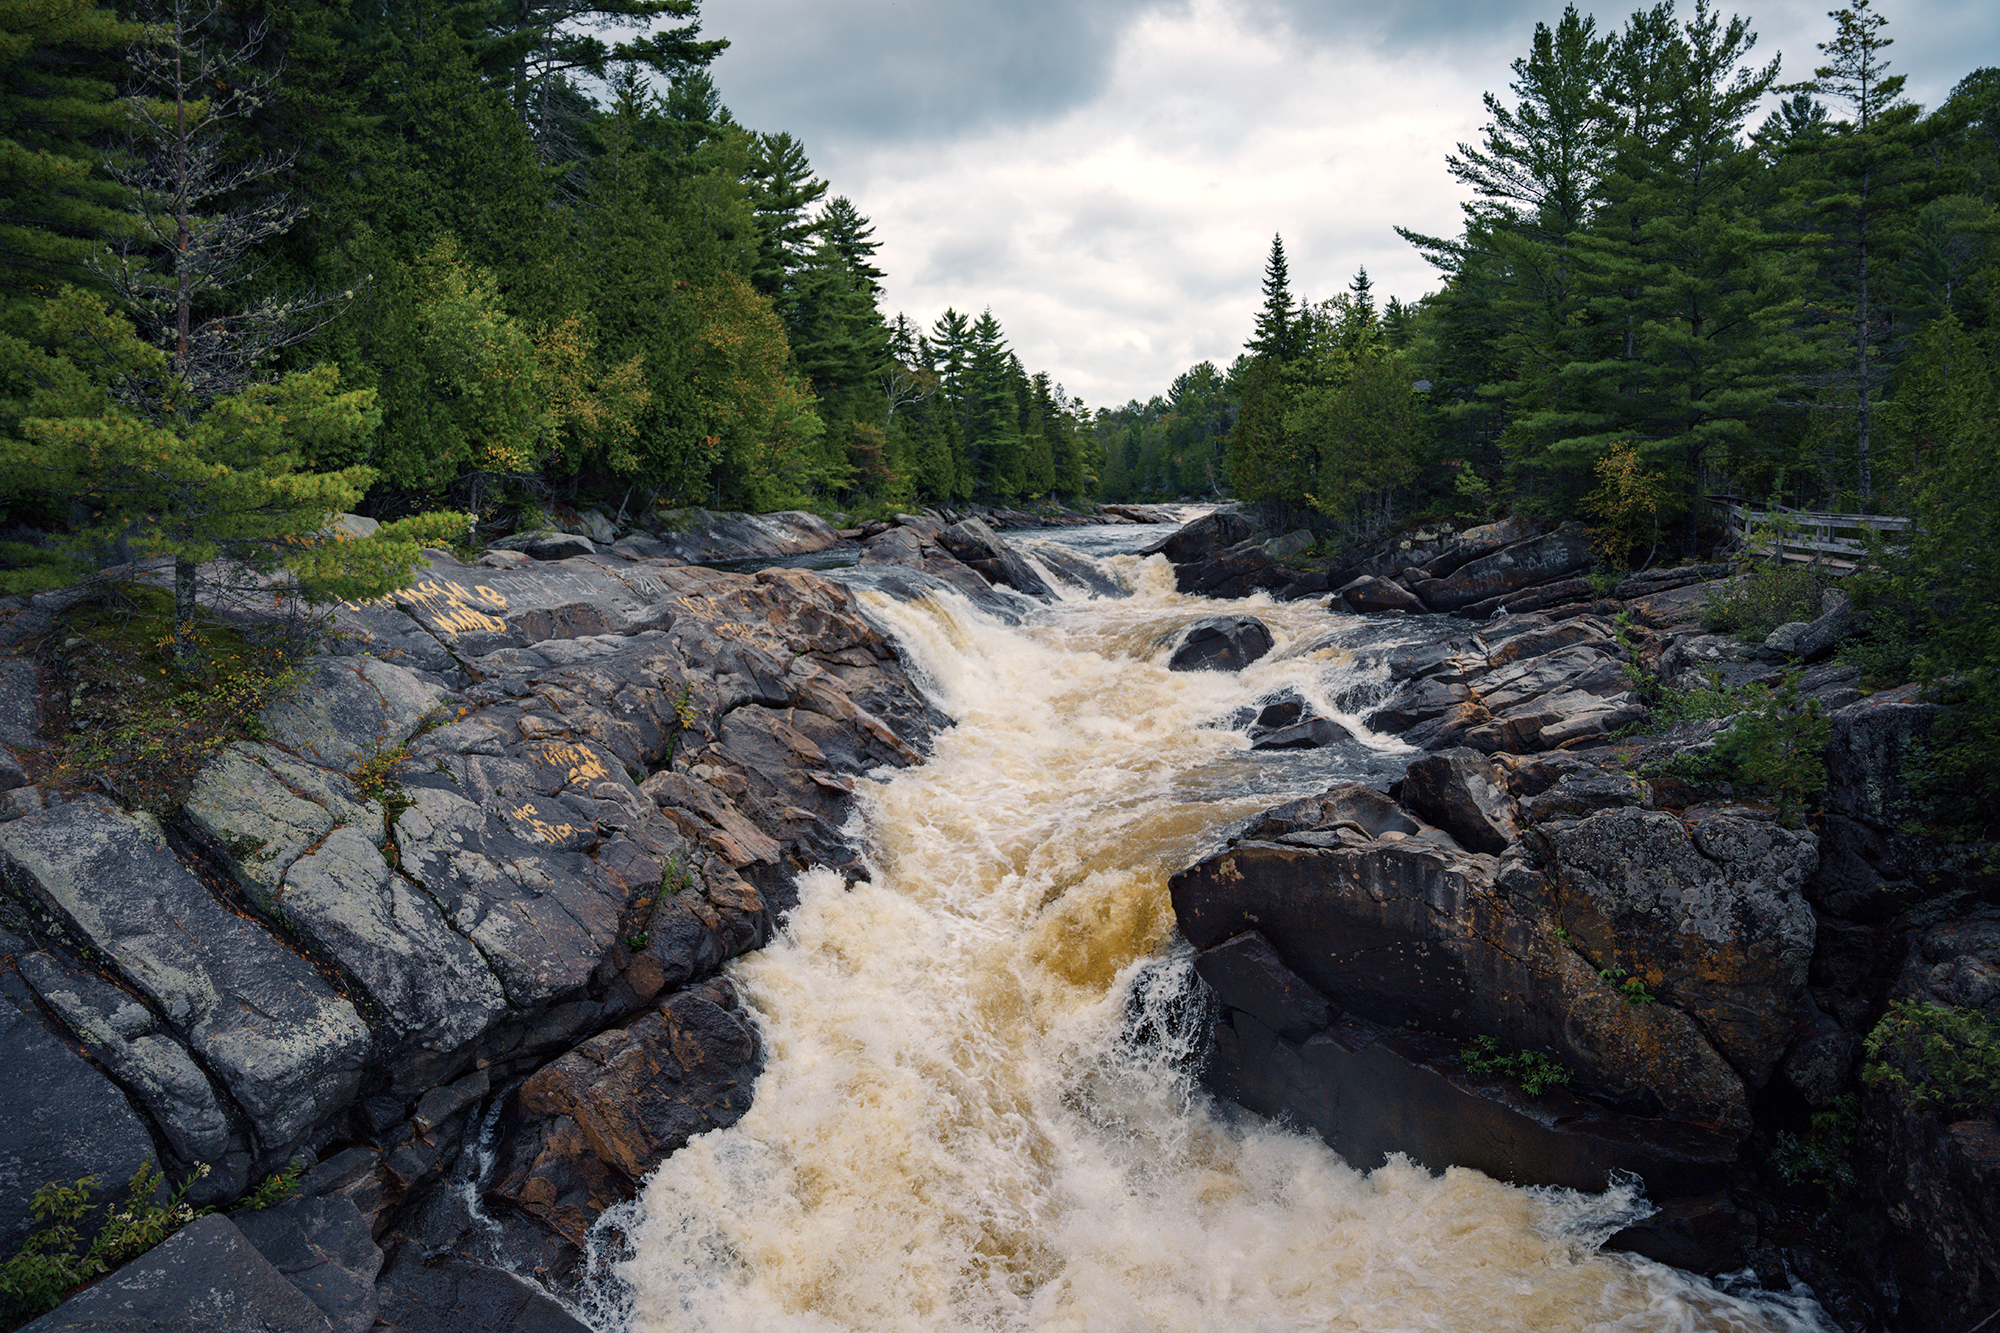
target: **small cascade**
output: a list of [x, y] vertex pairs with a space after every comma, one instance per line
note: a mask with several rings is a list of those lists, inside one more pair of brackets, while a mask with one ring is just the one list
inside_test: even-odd
[[[871, 850], [871, 879], [850, 883], [825, 869], [800, 876], [800, 903], [772, 944], [731, 964], [769, 1051], [753, 1107], [734, 1127], [702, 1136], [664, 1163], [620, 1227], [627, 1239], [625, 1325], [637, 1333], [743, 1329], [769, 1333], [938, 1333], [942, 1330], [1155, 1333], [1165, 1330], [1802, 1330], [1819, 1328], [1808, 1305], [1729, 1291], [1644, 1259], [1598, 1252], [1599, 1240], [1646, 1207], [1630, 1190], [1599, 1196], [1514, 1188], [1467, 1169], [1435, 1176], [1400, 1159], [1364, 1175], [1313, 1139], [1219, 1105], [1194, 1079], [1205, 999], [1173, 926], [1167, 878], [1220, 843], [1232, 823], [1339, 779], [1386, 782], [1409, 760], [1405, 746], [1367, 731], [1360, 715], [1380, 687], [1371, 651], [1425, 629], [1333, 618], [1317, 604], [1215, 603], [1179, 596], [1163, 563], [1122, 555], [1100, 565], [1129, 595], [1090, 598], [1045, 560], [1064, 597], [1010, 624], [941, 589], [906, 601], [857, 585], [941, 710], [952, 718], [928, 763], [865, 783], [856, 818]], [[1165, 661], [1189, 623], [1225, 610], [1265, 620], [1275, 648], [1239, 674], [1168, 672]], [[1353, 742], [1311, 751], [1255, 753], [1238, 719], [1283, 695], [1346, 727]]]

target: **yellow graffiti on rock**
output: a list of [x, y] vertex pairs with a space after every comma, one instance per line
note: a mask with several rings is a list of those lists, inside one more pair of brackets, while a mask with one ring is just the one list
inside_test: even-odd
[[587, 748], [562, 741], [551, 741], [542, 746], [543, 756], [552, 766], [566, 770], [565, 786], [577, 786], [610, 779], [610, 770], [597, 755]]

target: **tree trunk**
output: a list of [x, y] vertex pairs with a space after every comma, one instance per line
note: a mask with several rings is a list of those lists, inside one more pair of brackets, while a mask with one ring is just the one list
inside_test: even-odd
[[197, 647], [194, 632], [196, 610], [197, 564], [185, 556], [176, 556], [174, 570], [174, 615], [173, 650], [176, 663], [184, 669], [191, 667], [197, 659]]

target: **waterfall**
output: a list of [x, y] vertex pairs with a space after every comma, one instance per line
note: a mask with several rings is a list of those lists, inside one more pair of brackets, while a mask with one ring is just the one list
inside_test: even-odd
[[[1217, 1104], [1191, 1073], [1204, 1002], [1168, 905], [1167, 877], [1218, 844], [1231, 822], [1342, 778], [1382, 780], [1400, 769], [1409, 753], [1338, 708], [1368, 685], [1354, 636], [1389, 631], [1308, 605], [1220, 604], [1178, 596], [1160, 561], [1113, 560], [1132, 597], [1058, 602], [1011, 626], [944, 592], [907, 604], [863, 593], [952, 725], [927, 764], [866, 783], [855, 815], [871, 852], [872, 879], [849, 884], [828, 870], [801, 876], [799, 905], [771, 945], [732, 964], [769, 1053], [752, 1110], [734, 1127], [699, 1137], [659, 1168], [627, 1222], [628, 1328], [806, 1333], [965, 1330], [1481, 1330], [1817, 1329], [1809, 1303], [1738, 1295], [1641, 1258], [1596, 1252], [1596, 1241], [1646, 1209], [1625, 1192], [1596, 1197], [1507, 1186], [1467, 1169], [1436, 1176], [1400, 1160], [1365, 1175], [1345, 1165], [1318, 1140]], [[1165, 663], [1179, 630], [1222, 610], [1260, 615], [1278, 646], [1240, 675], [1168, 672]], [[1313, 752], [1251, 753], [1239, 727], [1261, 699], [1288, 690], [1356, 733], [1353, 746]]]

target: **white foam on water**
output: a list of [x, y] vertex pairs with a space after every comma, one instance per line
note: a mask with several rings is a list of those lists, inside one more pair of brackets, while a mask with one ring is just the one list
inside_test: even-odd
[[[1596, 1253], [1595, 1243], [1635, 1201], [1511, 1187], [1466, 1169], [1434, 1175], [1401, 1160], [1365, 1175], [1346, 1166], [1317, 1139], [1217, 1107], [1174, 1056], [1199, 1026], [1200, 995], [1173, 925], [1166, 880], [1216, 842], [1220, 826], [1291, 796], [1283, 765], [1250, 763], [1241, 734], [1204, 725], [1285, 685], [1324, 702], [1351, 668], [1337, 650], [1313, 649], [1327, 616], [1322, 607], [1230, 604], [1270, 623], [1278, 648], [1240, 675], [1167, 672], [1163, 663], [1180, 629], [1219, 606], [1177, 596], [1159, 561], [1124, 565], [1134, 598], [1063, 606], [1011, 628], [946, 595], [912, 606], [864, 593], [940, 706], [954, 718], [927, 764], [865, 783], [860, 805], [876, 874], [851, 886], [827, 870], [801, 876], [801, 901], [774, 942], [730, 966], [762, 1029], [768, 1059], [751, 1109], [736, 1126], [700, 1136], [658, 1169], [628, 1224], [629, 1327], [638, 1331], [1159, 1333], [1166, 1330], [1650, 1330], [1769, 1330], [1817, 1326], [1775, 1300], [1754, 1304], [1648, 1260]], [[1367, 746], [1397, 749], [1347, 719]]]

